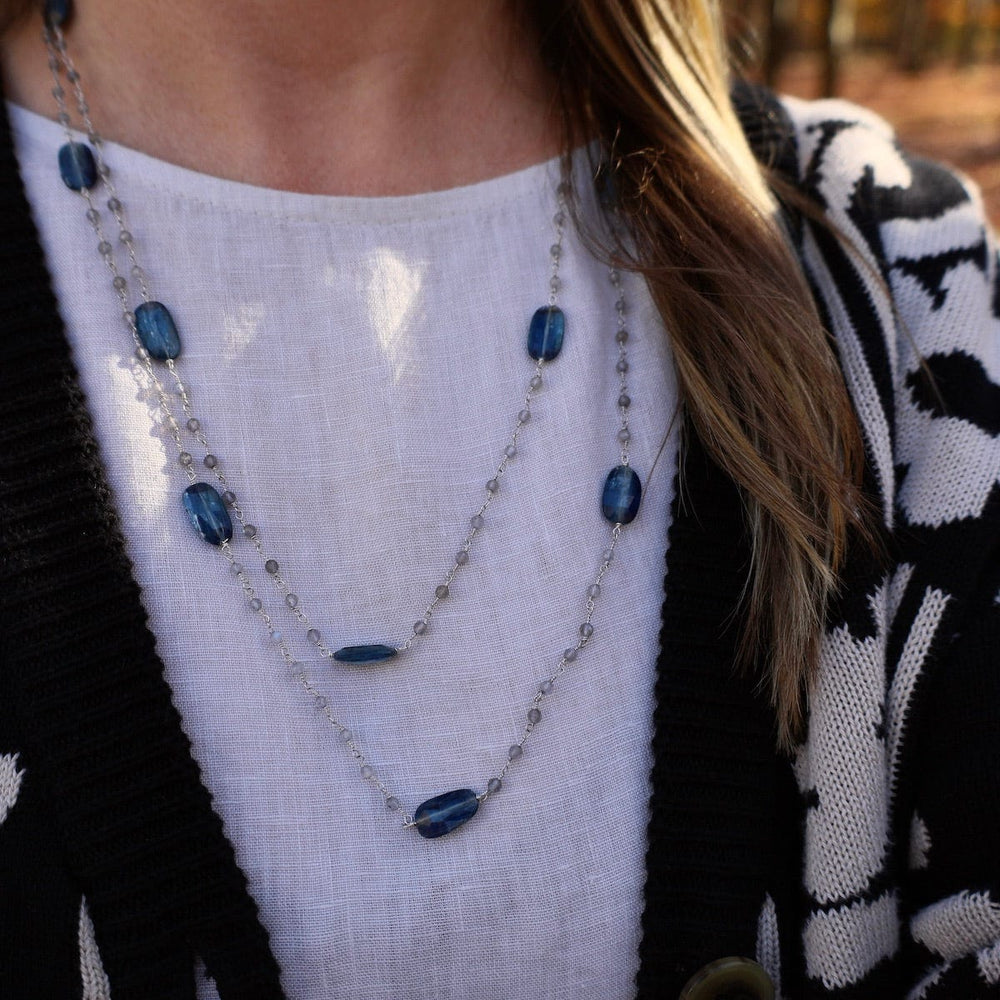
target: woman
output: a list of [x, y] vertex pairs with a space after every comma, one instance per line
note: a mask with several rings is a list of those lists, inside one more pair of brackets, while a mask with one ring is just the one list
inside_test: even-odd
[[223, 997], [433, 996], [946, 997], [1000, 994], [996, 750], [998, 609], [997, 253], [965, 182], [899, 152], [883, 122], [843, 103], [796, 104], [743, 89], [733, 109], [711, 3], [216, 3], [128, 4], [89, 0], [71, 16], [51, 6], [44, 44], [41, 14], [9, 9], [3, 51], [10, 134], [3, 163], [3, 717], [4, 996]]

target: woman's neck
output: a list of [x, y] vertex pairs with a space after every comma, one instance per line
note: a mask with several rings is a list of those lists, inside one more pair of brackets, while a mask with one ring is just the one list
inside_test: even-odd
[[[402, 194], [456, 186], [500, 175], [554, 155], [562, 144], [553, 82], [541, 63], [536, 40], [520, 32], [512, 0], [283, 0], [161, 0], [157, 3], [82, 0], [67, 33], [70, 51], [81, 73], [95, 125], [105, 137], [191, 169], [249, 183], [306, 192], [363, 195]], [[51, 117], [54, 109], [39, 19], [30, 19], [2, 39], [5, 91], [13, 101]]]

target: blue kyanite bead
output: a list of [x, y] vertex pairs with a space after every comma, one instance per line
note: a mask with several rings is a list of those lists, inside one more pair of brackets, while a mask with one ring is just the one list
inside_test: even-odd
[[530, 357], [536, 360], [552, 361], [559, 353], [562, 347], [565, 329], [565, 318], [563, 312], [555, 307], [542, 307], [535, 312], [530, 323], [528, 335], [527, 347]]
[[73, 10], [72, 0], [46, 0], [44, 7], [44, 12], [45, 20], [53, 26], [65, 26], [71, 17]]
[[631, 467], [626, 465], [620, 465], [611, 470], [606, 479], [602, 496], [602, 513], [613, 524], [628, 524], [635, 518], [639, 510], [642, 489], [639, 477]]
[[233, 534], [232, 522], [228, 511], [218, 492], [209, 483], [197, 482], [188, 487], [183, 494], [183, 503], [193, 526], [203, 539], [215, 546], [231, 539]]
[[77, 191], [93, 187], [97, 179], [97, 166], [92, 150], [86, 144], [75, 142], [68, 142], [59, 149], [58, 156], [59, 169], [64, 183], [71, 189]]
[[337, 650], [333, 655], [333, 659], [340, 662], [362, 664], [383, 662], [395, 657], [399, 650], [391, 646], [379, 644], [359, 645], [347, 646]]
[[169, 311], [162, 303], [155, 301], [141, 303], [135, 310], [136, 330], [141, 343], [153, 358], [163, 361], [177, 358], [181, 351], [181, 343], [175, 323]]
[[418, 806], [414, 814], [414, 822], [420, 835], [429, 839], [440, 837], [452, 831], [472, 818], [478, 810], [479, 802], [475, 793], [469, 789], [461, 789], [447, 792], [427, 800]]

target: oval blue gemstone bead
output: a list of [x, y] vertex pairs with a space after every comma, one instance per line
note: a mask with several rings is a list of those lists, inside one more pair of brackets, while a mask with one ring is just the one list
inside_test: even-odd
[[527, 346], [530, 357], [536, 360], [550, 361], [558, 355], [562, 347], [565, 329], [565, 318], [563, 312], [555, 307], [542, 307], [535, 312], [530, 322]]
[[218, 492], [208, 483], [199, 482], [191, 485], [183, 493], [183, 503], [193, 526], [203, 539], [215, 546], [231, 539], [233, 534], [233, 525], [228, 511]]
[[64, 182], [70, 189], [78, 191], [91, 188], [95, 185], [97, 178], [97, 170], [96, 163], [92, 150], [86, 144], [75, 142], [70, 142], [63, 145], [58, 151], [58, 162], [61, 176]]
[[382, 662], [393, 658], [398, 654], [398, 649], [391, 646], [379, 644], [357, 645], [344, 647], [334, 652], [333, 659], [340, 662], [361, 664]]
[[141, 343], [153, 358], [160, 360], [176, 359], [181, 351], [181, 343], [175, 323], [169, 311], [162, 303], [155, 301], [141, 303], [135, 310], [136, 328]]
[[46, 0], [44, 7], [44, 14], [46, 21], [55, 26], [64, 26], [68, 23], [73, 11], [73, 6], [71, 0]]
[[414, 814], [414, 820], [418, 833], [425, 838], [432, 839], [445, 835], [462, 825], [474, 816], [480, 806], [475, 793], [469, 789], [460, 789], [439, 795], [420, 804]]
[[631, 467], [626, 465], [620, 465], [611, 470], [606, 479], [602, 496], [602, 513], [612, 523], [628, 524], [636, 517], [640, 505], [642, 488], [640, 478]]

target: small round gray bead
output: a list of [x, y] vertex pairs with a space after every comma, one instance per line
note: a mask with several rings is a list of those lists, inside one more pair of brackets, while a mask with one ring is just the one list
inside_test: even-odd
[[529, 380], [529, 385], [532, 389], [536, 390], [542, 386], [543, 380], [541, 376], [536, 374]]
[[591, 598], [595, 599], [599, 597], [601, 592], [601, 587], [597, 584], [593, 584], [588, 587], [587, 592], [587, 596]]
[[539, 686], [539, 692], [544, 695], [547, 695], [551, 693], [553, 689], [553, 683], [549, 680], [544, 680]]
[[259, 531], [256, 526], [248, 523], [243, 526], [243, 534], [249, 539], [255, 538]]
[[486, 490], [490, 493], [494, 494], [498, 492], [499, 488], [499, 483], [497, 479], [492, 479], [487, 482], [486, 486]]
[[576, 660], [578, 655], [578, 649], [574, 647], [571, 647], [564, 650], [563, 658], [568, 662], [572, 662]]
[[502, 781], [498, 778], [493, 777], [487, 782], [487, 791], [491, 794], [496, 794], [502, 789]]
[[592, 624], [588, 622], [584, 622], [580, 627], [580, 635], [585, 638], [591, 637], [594, 631]]
[[256, 612], [261, 610], [262, 606], [262, 602], [259, 598], [254, 598], [250, 600], [249, 605], [251, 609]]
[[626, 373], [629, 369], [629, 364], [627, 360], [621, 358], [616, 364], [616, 371], [620, 373]]
[[562, 248], [560, 244], [556, 243], [550, 247], [550, 253], [553, 257], [558, 258], [562, 255]]
[[394, 812], [400, 811], [402, 807], [400, 800], [394, 796], [390, 796], [386, 801], [386, 806], [389, 811]]
[[485, 520], [482, 516], [477, 514], [470, 519], [470, 526], [478, 531], [483, 528], [485, 524]]
[[621, 329], [616, 332], [615, 339], [617, 343], [621, 344], [625, 344], [629, 339], [629, 335], [628, 331], [624, 329]]
[[238, 576], [244, 572], [245, 568], [242, 563], [236, 562], [231, 564], [230, 569], [234, 576]]
[[631, 399], [629, 395], [623, 392], [618, 399], [618, 405], [623, 408], [628, 408], [631, 404]]
[[354, 735], [352, 731], [348, 729], [344, 729], [346, 730], [341, 731], [340, 735], [343, 742], [348, 743], [352, 740]]
[[414, 635], [424, 635], [427, 631], [428, 627], [427, 622], [421, 620], [414, 623], [413, 628]]
[[628, 443], [631, 439], [631, 432], [627, 428], [623, 428], [617, 433], [618, 440], [622, 443]]
[[534, 725], [541, 721], [541, 711], [537, 708], [532, 708], [527, 714], [528, 722]]
[[204, 465], [209, 469], [213, 469], [217, 467], [219, 463], [217, 457], [211, 454], [207, 454], [203, 460]]
[[127, 230], [122, 230], [119, 234], [119, 238], [121, 243], [126, 245], [133, 242], [134, 238], [132, 233]]
[[122, 275], [116, 275], [113, 279], [112, 284], [116, 291], [123, 291], [127, 286], [127, 281]]
[[328, 699], [324, 696], [320, 695], [315, 697], [315, 703], [318, 709], [323, 710], [327, 709], [328, 703]]
[[437, 586], [435, 590], [435, 594], [437, 598], [442, 599], [448, 597], [450, 592], [448, 585], [442, 584]]
[[521, 746], [516, 743], [509, 748], [508, 755], [509, 760], [514, 761], [518, 760], [523, 755], [523, 750]]
[[277, 643], [281, 642], [283, 638], [283, 633], [279, 630], [273, 630], [270, 634], [271, 639]]
[[313, 629], [308, 630], [307, 635], [308, 639], [315, 644], [319, 643], [321, 638], [320, 634], [318, 630], [313, 628]]
[[366, 764], [367, 765], [362, 765], [360, 771], [362, 778], [367, 779], [371, 779], [374, 775], [374, 770], [371, 766]]
[[200, 421], [196, 418], [189, 418], [186, 425], [188, 430], [192, 432], [197, 432], [201, 428]]
[[193, 459], [191, 454], [187, 452], [181, 452], [178, 456], [179, 463], [183, 466], [191, 466]]
[[529, 409], [526, 408], [519, 411], [518, 415], [518, 419], [521, 424], [526, 423], [529, 419], [530, 421], [531, 413]]
[[608, 548], [603, 551], [602, 556], [602, 561], [609, 563], [612, 561], [614, 553], [612, 548]]
[[226, 491], [222, 493], [222, 498], [225, 503], [231, 505], [235, 504], [236, 500], [236, 497], [234, 493], [230, 491]]
[[112, 245], [106, 241], [101, 241], [98, 245], [98, 253], [106, 257], [111, 255], [113, 251]]
[[95, 209], [89, 207], [85, 214], [86, 219], [92, 224], [98, 222], [100, 218], [99, 212]]
[[517, 449], [515, 445], [511, 444], [504, 449], [504, 453], [507, 458], [511, 458], [515, 457], [517, 453]]
[[293, 609], [297, 607], [299, 603], [299, 599], [297, 595], [293, 593], [288, 593], [285, 597], [285, 602], [288, 607]]
[[277, 561], [272, 559], [270, 559], [265, 562], [265, 569], [267, 573], [274, 575], [278, 573], [279, 569], [279, 565]]
[[122, 208], [122, 203], [115, 197], [111, 197], [107, 202], [107, 207], [113, 212], [120, 212]]
[[468, 551], [460, 550], [455, 554], [455, 561], [456, 565], [464, 565], [468, 563], [469, 559]]

